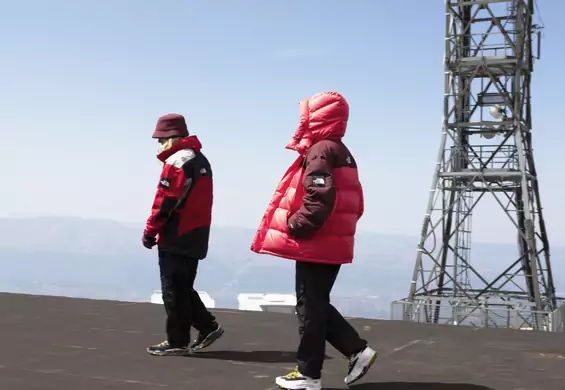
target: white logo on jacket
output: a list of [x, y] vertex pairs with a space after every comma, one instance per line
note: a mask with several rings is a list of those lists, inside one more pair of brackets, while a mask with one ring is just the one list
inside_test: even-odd
[[326, 183], [325, 177], [321, 176], [316, 176], [312, 178], [312, 182], [313, 186], [318, 187], [324, 187]]

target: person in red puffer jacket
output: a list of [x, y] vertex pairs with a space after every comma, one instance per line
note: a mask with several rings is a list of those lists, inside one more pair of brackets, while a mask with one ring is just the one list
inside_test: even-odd
[[330, 303], [330, 294], [341, 265], [353, 262], [356, 226], [364, 211], [363, 189], [359, 181], [356, 161], [342, 141], [346, 131], [349, 114], [349, 104], [338, 92], [322, 92], [300, 102], [300, 123], [287, 148], [298, 152], [299, 156], [283, 176], [265, 213], [251, 245], [251, 250], [260, 254], [268, 254], [296, 261], [296, 311], [299, 321], [299, 333], [301, 337], [297, 355], [297, 369], [290, 374], [276, 378], [276, 384], [285, 389], [300, 389], [317, 390], [322, 388], [321, 374], [325, 353], [326, 340], [350, 360], [349, 371], [345, 379], [346, 384], [353, 383], [363, 377], [378, 355]]
[[[161, 279], [162, 296], [167, 315], [166, 330], [168, 340], [148, 348], [149, 353], [160, 356], [169, 355], [182, 355], [206, 347], [223, 335], [223, 329], [216, 321], [214, 316], [207, 310], [194, 286], [199, 261], [207, 256], [212, 211], [213, 195], [212, 170], [209, 162], [201, 151], [202, 145], [196, 136], [190, 136], [183, 116], [176, 114], [171, 114], [160, 117], [153, 135], [160, 144], [157, 158], [164, 163], [151, 212], [146, 224], [142, 239], [143, 246], [150, 249], [157, 244]], [[197, 338], [190, 346], [190, 331], [191, 325], [200, 332]]]

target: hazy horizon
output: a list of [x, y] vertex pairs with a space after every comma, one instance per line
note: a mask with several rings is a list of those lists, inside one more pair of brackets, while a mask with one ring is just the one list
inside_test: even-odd
[[[153, 291], [160, 289], [157, 251], [141, 247], [140, 238], [142, 226], [103, 219], [41, 217], [37, 218], [0, 218], [0, 267], [4, 270], [0, 276], [0, 290], [34, 294], [134, 301], [148, 301]], [[358, 232], [356, 240], [354, 263], [342, 268], [332, 294], [335, 304], [348, 315], [355, 316], [388, 318], [391, 301], [407, 297], [417, 252], [417, 236]], [[208, 292], [216, 302], [218, 307], [237, 308], [237, 294], [243, 292], [269, 292], [294, 293], [294, 261], [252, 253], [249, 248], [254, 232], [253, 228], [216, 226], [212, 229], [208, 256], [201, 263], [195, 288]], [[471, 261], [475, 267], [487, 277], [499, 272], [518, 256], [516, 245], [508, 244], [474, 242]], [[553, 245], [552, 250], [552, 262], [556, 286], [559, 294], [565, 293], [565, 259], [565, 248]]]

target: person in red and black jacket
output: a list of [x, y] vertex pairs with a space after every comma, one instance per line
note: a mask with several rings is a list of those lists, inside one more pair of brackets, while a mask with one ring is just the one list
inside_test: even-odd
[[342, 140], [346, 132], [349, 113], [349, 105], [342, 95], [336, 92], [322, 92], [302, 101], [300, 105], [300, 123], [287, 147], [300, 155], [288, 169], [276, 189], [253, 240], [251, 250], [257, 253], [277, 256], [295, 261], [296, 312], [299, 322], [300, 343], [298, 347], [296, 371], [276, 378], [276, 384], [283, 389], [296, 389], [317, 390], [322, 388], [321, 376], [327, 341], [349, 359], [349, 368], [344, 381], [349, 385], [362, 378], [377, 358], [377, 354], [330, 302], [330, 294], [342, 265], [353, 263], [355, 234], [357, 223], [364, 213], [364, 197], [355, 159]]
[[[207, 256], [213, 203], [213, 179], [211, 165], [201, 150], [202, 145], [196, 136], [190, 136], [183, 116], [176, 114], [169, 114], [159, 118], [152, 137], [158, 139], [160, 146], [157, 158], [164, 163], [151, 212], [146, 224], [142, 239], [143, 246], [150, 249], [157, 244], [161, 279], [162, 296], [167, 316], [166, 326], [167, 340], [161, 343], [148, 348], [148, 352], [154, 355], [181, 355], [207, 347], [223, 334], [223, 329], [202, 302], [194, 286], [199, 261]], [[199, 333], [197, 339], [190, 346], [190, 329], [192, 325]]]

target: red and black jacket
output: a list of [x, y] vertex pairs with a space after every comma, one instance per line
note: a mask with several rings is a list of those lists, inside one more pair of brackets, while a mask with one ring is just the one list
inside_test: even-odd
[[201, 144], [196, 136], [189, 136], [178, 141], [170, 148], [157, 156], [164, 164], [152, 208], [151, 214], [147, 221], [144, 233], [149, 236], [154, 237], [158, 236], [158, 244], [159, 250], [178, 254], [193, 258], [202, 259], [207, 256], [213, 201], [213, 177], [210, 163], [201, 151]]

